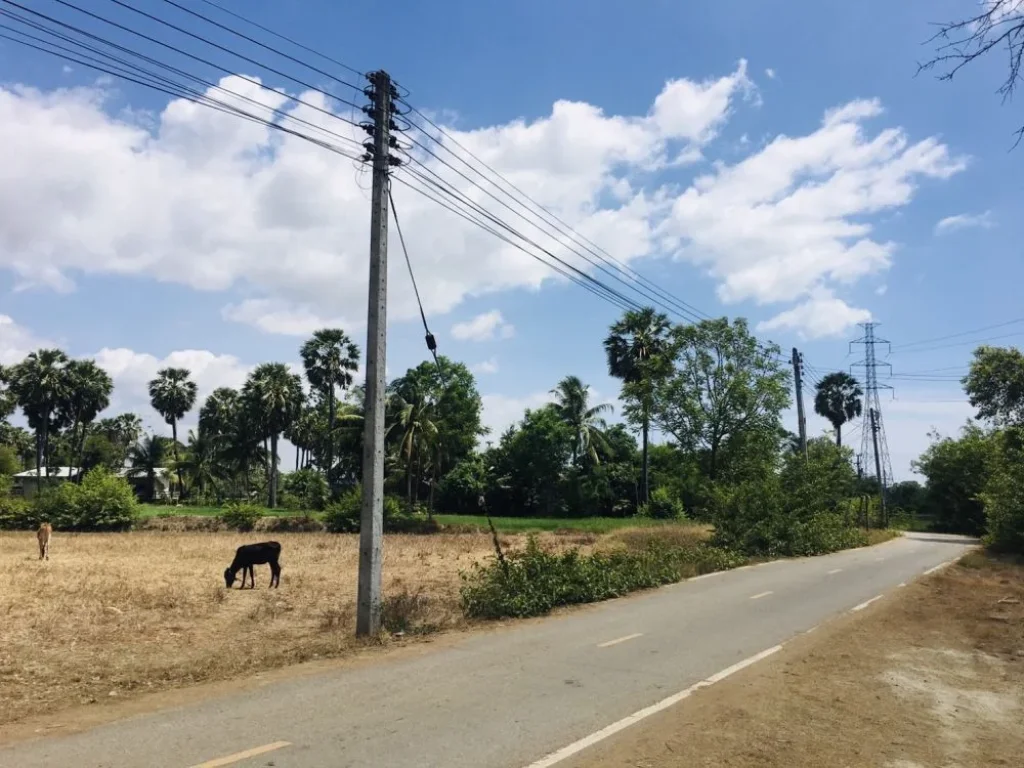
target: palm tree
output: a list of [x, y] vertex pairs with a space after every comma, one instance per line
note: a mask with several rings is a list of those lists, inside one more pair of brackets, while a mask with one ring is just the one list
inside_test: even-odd
[[350, 340], [343, 330], [326, 328], [316, 331], [311, 338], [304, 343], [300, 350], [306, 375], [312, 388], [326, 398], [328, 406], [328, 434], [325, 469], [329, 477], [333, 462], [333, 442], [336, 419], [336, 388], [347, 389], [352, 383], [352, 374], [357, 370], [359, 358], [359, 350], [356, 344]]
[[226, 387], [221, 387], [216, 389], [209, 395], [200, 409], [198, 424], [200, 434], [216, 439], [224, 438], [232, 432], [237, 418], [237, 413], [240, 406], [240, 397], [237, 390]]
[[[65, 419], [70, 422], [71, 462], [72, 467], [80, 467], [82, 454], [89, 427], [101, 411], [108, 407], [113, 389], [112, 378], [92, 360], [72, 360], [66, 367], [69, 383], [68, 390], [60, 407], [66, 412]], [[77, 435], [80, 427], [81, 434]]]
[[613, 410], [612, 406], [607, 403], [589, 407], [589, 388], [577, 376], [567, 376], [551, 391], [555, 396], [555, 409], [559, 416], [571, 429], [573, 434], [572, 459], [574, 465], [583, 454], [589, 456], [594, 463], [600, 463], [596, 448], [605, 444], [603, 433], [607, 430], [607, 424], [599, 414]]
[[[158, 371], [157, 378], [149, 382], [149, 394], [153, 408], [157, 411], [172, 428], [172, 446], [174, 463], [178, 463], [177, 421], [193, 408], [197, 394], [197, 385], [189, 379], [190, 372], [183, 368], [166, 368]], [[183, 488], [181, 467], [178, 471], [179, 492]]]
[[270, 456], [268, 478], [268, 506], [275, 509], [277, 498], [277, 484], [278, 442], [282, 433], [299, 417], [304, 399], [300, 377], [288, 370], [287, 366], [281, 363], [265, 363], [257, 367], [250, 375], [243, 388], [243, 398], [253, 414], [258, 416], [263, 433], [270, 438]]
[[855, 378], [844, 372], [834, 372], [823, 377], [817, 386], [814, 405], [816, 413], [830, 421], [835, 429], [837, 447], [841, 445], [841, 428], [843, 424], [861, 415], [863, 391]]
[[128, 460], [129, 464], [128, 475], [132, 477], [139, 477], [144, 476], [148, 479], [150, 491], [149, 496], [150, 502], [156, 498], [156, 479], [158, 472], [165, 467], [167, 455], [167, 439], [156, 435], [150, 435], [145, 437], [139, 442], [129, 448], [128, 453]]
[[649, 433], [654, 403], [654, 384], [668, 372], [670, 344], [669, 337], [670, 325], [667, 316], [649, 307], [639, 310], [629, 310], [610, 328], [610, 332], [604, 343], [610, 375], [623, 381], [625, 395], [636, 403], [642, 434], [642, 481], [641, 494], [643, 503], [649, 502]]
[[204, 495], [209, 487], [213, 487], [220, 499], [219, 482], [223, 475], [223, 465], [220, 461], [218, 438], [201, 431], [197, 435], [195, 431], [189, 430], [188, 450], [178, 466], [187, 473], [190, 480], [190, 489], [197, 487], [200, 493]]
[[69, 379], [67, 374], [68, 356], [60, 349], [42, 349], [28, 355], [25, 360], [13, 367], [9, 372], [10, 388], [36, 436], [36, 471], [38, 476], [45, 461], [47, 477], [49, 476], [48, 443], [55, 413], [65, 399], [68, 391]]

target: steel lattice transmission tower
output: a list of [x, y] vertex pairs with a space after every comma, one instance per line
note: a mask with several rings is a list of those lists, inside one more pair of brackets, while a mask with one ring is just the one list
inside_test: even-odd
[[851, 374], [854, 368], [864, 368], [864, 391], [862, 441], [860, 455], [865, 474], [877, 478], [879, 482], [884, 518], [886, 489], [892, 485], [893, 481], [891, 462], [886, 440], [879, 394], [880, 389], [893, 389], [889, 384], [879, 384], [877, 372], [878, 367], [888, 367], [891, 371], [891, 364], [877, 361], [876, 345], [883, 344], [890, 345], [890, 341], [876, 337], [875, 332], [878, 323], [868, 322], [859, 325], [864, 328], [864, 337], [850, 342], [850, 351], [856, 343], [864, 345], [864, 358], [851, 366]]

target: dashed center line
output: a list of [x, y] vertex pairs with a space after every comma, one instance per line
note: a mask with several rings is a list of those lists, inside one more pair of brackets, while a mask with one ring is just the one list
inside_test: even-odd
[[253, 757], [261, 755], [290, 745], [290, 742], [284, 741], [279, 741], [268, 744], [201, 763], [191, 766], [191, 768], [218, 768]]
[[643, 633], [636, 633], [598, 644], [597, 647], [602, 648], [613, 646], [643, 636]]
[[842, 571], [844, 569], [840, 568], [837, 568], [830, 571], [828, 571], [827, 575], [833, 575]]
[[761, 599], [762, 598], [773, 594], [773, 591], [767, 591], [760, 593], [750, 597], [751, 600]]

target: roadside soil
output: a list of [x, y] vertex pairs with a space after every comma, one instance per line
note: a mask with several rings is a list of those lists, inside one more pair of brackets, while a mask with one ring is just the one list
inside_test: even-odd
[[590, 748], [563, 764], [565, 768], [713, 768], [974, 768], [1024, 765], [1024, 563], [993, 560], [975, 551], [954, 565], [890, 594], [860, 613], [847, 615], [791, 642], [781, 652]]

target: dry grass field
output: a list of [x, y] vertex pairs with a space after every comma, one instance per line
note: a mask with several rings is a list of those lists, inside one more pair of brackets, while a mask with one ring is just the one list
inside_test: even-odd
[[[309, 659], [342, 656], [355, 650], [354, 625], [358, 537], [326, 534], [174, 532], [145, 531], [122, 534], [54, 534], [49, 561], [39, 561], [34, 533], [0, 533], [0, 724], [77, 705], [151, 691], [240, 676]], [[459, 605], [460, 572], [493, 555], [491, 537], [482, 533], [426, 536], [389, 535], [385, 542], [385, 627], [391, 632], [419, 633], [455, 627], [464, 622]], [[238, 545], [271, 537], [283, 544], [281, 589], [268, 590], [269, 567], [256, 566], [256, 590], [225, 590], [222, 574]], [[569, 535], [542, 534], [541, 539], [551, 546], [592, 545], [599, 537], [580, 533]], [[525, 544], [525, 536], [502, 536], [502, 544], [511, 550]], [[610, 534], [611, 543], [629, 532]]]

